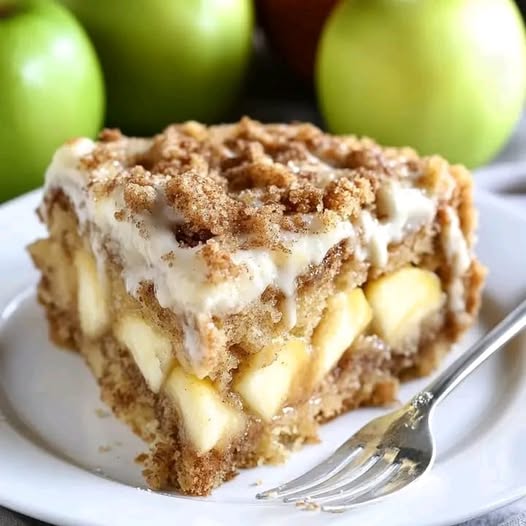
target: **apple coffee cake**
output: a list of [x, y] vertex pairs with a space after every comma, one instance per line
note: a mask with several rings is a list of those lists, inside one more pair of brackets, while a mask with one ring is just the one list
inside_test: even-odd
[[104, 130], [96, 142], [86, 138], [73, 139], [57, 150], [47, 172], [44, 199], [38, 211], [50, 234], [28, 248], [42, 274], [37, 297], [46, 310], [52, 341], [81, 353], [98, 381], [104, 402], [150, 446], [139, 458], [149, 487], [203, 496], [235, 474], [238, 468], [283, 461], [289, 452], [303, 443], [316, 441], [319, 424], [358, 406], [393, 402], [401, 378], [428, 374], [476, 317], [485, 272], [472, 253], [476, 220], [472, 197], [472, 177], [462, 166], [451, 166], [438, 156], [420, 158], [412, 149], [382, 148], [370, 139], [325, 134], [311, 124], [267, 125], [245, 118], [235, 124], [206, 127], [193, 121], [171, 126], [151, 139], [125, 137], [117, 130]]

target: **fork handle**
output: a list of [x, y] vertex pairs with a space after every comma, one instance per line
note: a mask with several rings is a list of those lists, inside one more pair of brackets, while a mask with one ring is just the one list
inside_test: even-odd
[[431, 406], [435, 406], [441, 401], [456, 387], [494, 353], [498, 350], [526, 326], [526, 298], [495, 327], [464, 353], [424, 389], [415, 399], [429, 401]]

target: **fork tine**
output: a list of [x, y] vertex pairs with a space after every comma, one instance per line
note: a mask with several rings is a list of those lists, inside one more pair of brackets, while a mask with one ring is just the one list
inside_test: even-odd
[[338, 501], [355, 499], [374, 490], [383, 487], [387, 481], [391, 479], [399, 471], [400, 467], [399, 463], [379, 462], [372, 468], [351, 482], [333, 491], [327, 491], [321, 494], [314, 496], [313, 500], [326, 503]]
[[358, 455], [353, 462], [349, 463], [342, 469], [332, 476], [320, 483], [309, 486], [287, 495], [283, 500], [285, 502], [293, 502], [307, 498], [311, 499], [321, 493], [333, 492], [358, 478], [372, 469], [383, 458], [377, 454], [369, 455]]
[[271, 499], [280, 498], [303, 489], [323, 482], [343, 469], [351, 463], [364, 450], [363, 446], [355, 444], [355, 441], [351, 439], [343, 444], [330, 456], [324, 461], [299, 477], [279, 486], [262, 492], [257, 494], [255, 498], [262, 499]]
[[381, 482], [381, 484], [370, 487], [368, 491], [358, 494], [341, 496], [342, 498], [332, 500], [321, 504], [321, 510], [331, 512], [342, 512], [354, 507], [374, 502], [383, 498], [402, 489], [410, 483], [413, 479], [407, 477], [410, 469], [398, 463], [399, 469], [389, 477]]
[[284, 498], [284, 502], [294, 502], [308, 497], [310, 499], [314, 497], [318, 498], [340, 491], [346, 490], [364, 482], [368, 478], [377, 476], [383, 472], [386, 463], [390, 464], [394, 463], [399, 453], [399, 449], [394, 447], [390, 447], [379, 451], [369, 452], [364, 448], [362, 454], [355, 458], [355, 460], [346, 466], [337, 473], [320, 483], [303, 489], [288, 495]]

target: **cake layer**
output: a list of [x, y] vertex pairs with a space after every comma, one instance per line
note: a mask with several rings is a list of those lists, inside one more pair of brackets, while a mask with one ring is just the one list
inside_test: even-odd
[[[461, 167], [450, 167], [440, 158], [420, 159], [412, 150], [381, 149], [371, 141], [350, 137], [334, 138], [309, 125], [264, 125], [245, 119], [240, 124], [206, 128], [193, 122], [175, 126], [151, 140], [126, 138], [115, 132], [105, 132], [100, 143], [85, 139], [72, 140], [57, 151], [46, 175], [46, 195], [61, 190], [72, 204], [82, 233], [86, 236], [100, 266], [109, 254], [119, 262], [127, 291], [138, 298], [145, 283], [151, 284], [158, 305], [177, 314], [182, 322], [184, 363], [201, 378], [215, 373], [217, 363], [206, 345], [209, 329], [217, 330], [216, 320], [239, 314], [270, 289], [281, 295], [281, 316], [287, 329], [295, 327], [298, 318], [297, 283], [323, 262], [334, 249], [345, 251], [344, 258], [364, 263], [370, 274], [387, 272], [390, 253], [409, 245], [417, 259], [435, 248], [420, 249], [414, 245], [422, 236], [432, 243], [439, 238], [448, 268], [448, 295], [451, 308], [459, 312], [469, 311], [464, 281], [470, 270], [473, 221], [470, 209], [469, 176]], [[40, 211], [46, 217], [46, 205]]]
[[[448, 320], [444, 294], [439, 278], [428, 269], [406, 266], [359, 286], [346, 280], [336, 294], [332, 295], [316, 321], [311, 339], [291, 335], [262, 347], [258, 352], [246, 354], [236, 347], [230, 350], [230, 367], [218, 380], [202, 379], [184, 371], [169, 350], [182, 338], [182, 334], [156, 324], [155, 317], [128, 293], [114, 263], [106, 262], [104, 269], [97, 269], [94, 258], [74, 229], [76, 217], [58, 201], [50, 215], [54, 218], [51, 238], [32, 244], [31, 254], [44, 275], [39, 287], [39, 298], [46, 310], [55, 343], [79, 350], [98, 380], [103, 400], [149, 444], [150, 450], [140, 457], [147, 483], [154, 489], [176, 489], [188, 494], [203, 495], [230, 478], [241, 468], [285, 461], [290, 451], [307, 442], [316, 442], [319, 425], [345, 411], [367, 404], [387, 404], [396, 400], [399, 378], [430, 373], [458, 335], [457, 329]], [[405, 295], [403, 306], [395, 298]], [[73, 272], [63, 272], [69, 265]]]

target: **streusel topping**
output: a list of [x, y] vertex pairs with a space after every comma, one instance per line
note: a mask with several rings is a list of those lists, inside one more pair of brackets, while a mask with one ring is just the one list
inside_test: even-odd
[[[425, 164], [412, 149], [382, 148], [369, 139], [358, 139], [353, 136], [337, 137], [326, 134], [311, 124], [265, 125], [245, 117], [238, 124], [207, 127], [193, 121], [171, 126], [148, 142], [125, 137], [115, 130], [103, 130], [95, 148], [81, 159], [81, 165], [91, 173], [88, 184], [98, 196], [111, 192], [117, 187], [123, 188], [127, 212], [119, 215], [133, 221], [134, 213], [166, 214], [166, 207], [173, 208], [175, 218], [174, 232], [181, 244], [203, 243], [213, 238], [229, 247], [270, 247], [276, 245], [279, 231], [306, 232], [311, 225], [305, 225], [304, 214], [316, 214], [320, 230], [332, 227], [338, 220], [355, 219], [364, 206], [374, 211], [376, 191], [384, 178], [401, 180], [419, 177], [425, 170]], [[105, 170], [103, 179], [98, 169], [110, 166], [112, 170]]]

